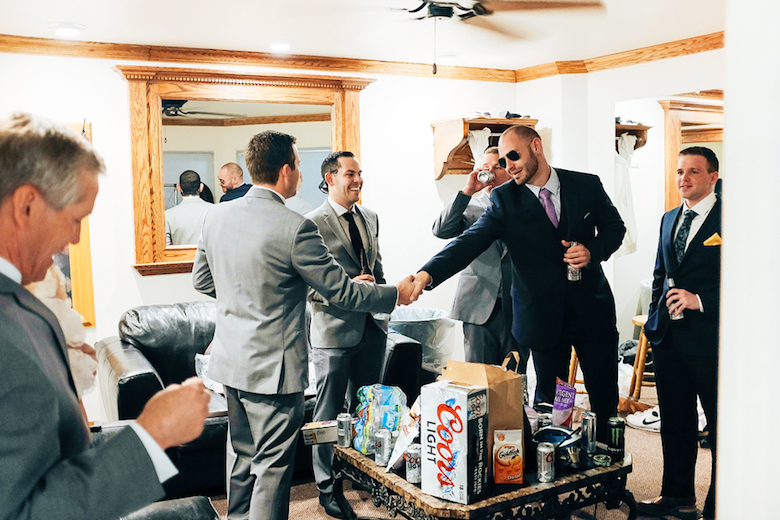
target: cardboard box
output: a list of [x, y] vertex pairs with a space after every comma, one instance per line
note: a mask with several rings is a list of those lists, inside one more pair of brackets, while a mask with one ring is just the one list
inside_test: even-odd
[[463, 504], [468, 504], [477, 500], [486, 492], [488, 469], [492, 455], [488, 451], [488, 397], [487, 388], [483, 386], [457, 384], [450, 381], [442, 380], [423, 386], [421, 390], [422, 491], [440, 498]]
[[338, 441], [338, 437], [337, 420], [330, 420], [328, 421], [323, 421], [306, 423], [301, 429], [305, 444], [308, 445], [326, 443], [334, 443]]

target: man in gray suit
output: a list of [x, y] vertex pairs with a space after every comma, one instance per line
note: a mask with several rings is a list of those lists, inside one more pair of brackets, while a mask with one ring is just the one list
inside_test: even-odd
[[0, 519], [116, 519], [165, 496], [161, 483], [178, 472], [162, 450], [194, 439], [201, 433], [208, 410], [209, 395], [196, 378], [172, 386], [152, 397], [136, 421], [98, 447], [89, 448], [90, 433], [80, 407], [69, 366], [64, 335], [54, 315], [22, 285], [41, 280], [53, 262], [52, 255], [79, 241], [81, 220], [91, 212], [98, 190], [98, 175], [105, 167], [89, 143], [66, 130], [24, 114], [0, 121], [0, 313], [0, 459]]
[[[524, 374], [531, 350], [520, 346], [511, 333], [512, 317], [512, 301], [510, 292], [512, 283], [511, 263], [504, 245], [501, 241], [495, 241], [490, 247], [461, 272], [451, 313], [452, 318], [463, 322], [465, 361], [479, 363], [500, 364], [508, 352], [518, 351], [521, 357], [520, 372]], [[457, 237], [475, 223], [491, 205], [490, 198], [491, 190], [512, 178], [498, 163], [499, 155], [497, 147], [489, 147], [484, 152], [481, 166], [470, 173], [464, 187], [441, 213], [433, 225], [433, 235], [445, 239]], [[495, 177], [485, 184], [477, 178], [479, 171], [490, 171]], [[481, 190], [481, 196], [472, 197]]]
[[196, 253], [192, 280], [196, 289], [217, 298], [216, 330], [211, 352], [210, 377], [224, 384], [228, 403], [230, 442], [235, 455], [229, 463], [228, 519], [286, 519], [289, 511], [289, 497], [296, 441], [303, 417], [303, 392], [308, 382], [308, 344], [306, 332], [305, 309], [307, 288], [312, 287], [334, 306], [366, 312], [391, 312], [397, 303], [408, 304], [414, 287], [411, 275], [395, 287], [353, 281], [329, 253], [314, 223], [285, 206], [285, 199], [294, 196], [298, 185], [300, 161], [293, 136], [273, 131], [267, 131], [253, 136], [245, 151], [249, 171], [254, 185], [244, 197], [229, 204], [216, 205], [207, 215]]
[[206, 213], [213, 205], [202, 199], [200, 194], [204, 186], [198, 173], [190, 169], [181, 174], [176, 189], [181, 193], [183, 198], [181, 203], [165, 211], [166, 245], [188, 245], [197, 243]]
[[[317, 398], [313, 417], [314, 421], [333, 420], [344, 408], [346, 394], [348, 411], [352, 412], [356, 404], [356, 392], [361, 386], [378, 382], [384, 358], [388, 316], [348, 310], [330, 304], [314, 290], [309, 290], [309, 298], [312, 302], [312, 321], [310, 331], [317, 385]], [[379, 223], [376, 213], [358, 204], [363, 186], [362, 171], [352, 152], [341, 151], [329, 154], [322, 163], [323, 190], [328, 192], [328, 198], [320, 207], [305, 215], [316, 224], [325, 244], [335, 259], [353, 279], [370, 282], [385, 283], [378, 238]], [[320, 503], [331, 517], [344, 518], [333, 498], [332, 444], [317, 444], [312, 447], [314, 476], [320, 492]]]

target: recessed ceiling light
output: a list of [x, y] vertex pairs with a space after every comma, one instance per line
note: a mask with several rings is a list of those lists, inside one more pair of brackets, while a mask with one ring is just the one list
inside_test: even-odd
[[270, 44], [270, 50], [274, 53], [281, 54], [285, 54], [290, 52], [291, 46], [290, 42], [284, 41], [277, 41]]
[[79, 36], [82, 30], [86, 28], [84, 25], [75, 23], [65, 22], [60, 22], [54, 23], [47, 24], [47, 27], [54, 29], [56, 36], [62, 38], [74, 38]]

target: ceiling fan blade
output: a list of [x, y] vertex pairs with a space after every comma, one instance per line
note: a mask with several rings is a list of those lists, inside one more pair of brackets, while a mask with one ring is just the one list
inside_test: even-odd
[[463, 22], [471, 26], [478, 27], [512, 39], [525, 39], [529, 36], [515, 29], [511, 29], [491, 21], [483, 16], [476, 16], [468, 18], [462, 18]]
[[560, 1], [552, 0], [496, 0], [494, 1], [484, 1], [479, 3], [490, 12], [520, 11], [531, 10], [560, 9], [600, 8], [604, 8], [602, 1], [595, 1], [587, 0], [583, 1], [569, 0]]

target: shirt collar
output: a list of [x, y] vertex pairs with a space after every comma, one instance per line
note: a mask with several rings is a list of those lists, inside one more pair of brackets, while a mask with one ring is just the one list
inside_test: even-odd
[[333, 200], [329, 197], [327, 200], [328, 202], [336, 213], [338, 217], [340, 217], [349, 212], [354, 212], [354, 205], [352, 210], [349, 210]]
[[714, 192], [712, 192], [700, 201], [692, 207], [688, 207], [686, 201], [684, 204], [684, 211], [687, 209], [693, 210], [698, 215], [703, 215], [709, 212], [717, 201], [717, 197]]
[[558, 196], [560, 188], [560, 183], [558, 175], [555, 169], [551, 167], [550, 177], [547, 182], [544, 186], [536, 186], [525, 184], [525, 185], [538, 199], [541, 189], [546, 189], [551, 192], [553, 196]]
[[278, 192], [270, 188], [268, 188], [264, 186], [256, 185], [256, 184], [251, 187], [255, 187], [261, 189], [266, 190], [274, 194], [280, 198], [282, 203], [286, 203], [286, 198]]
[[22, 275], [18, 268], [12, 264], [4, 258], [0, 257], [0, 273], [1, 273], [17, 283], [21, 285]]

